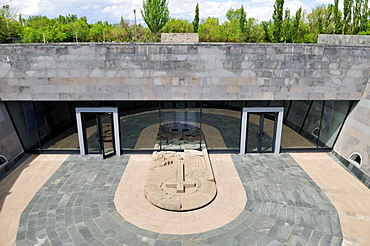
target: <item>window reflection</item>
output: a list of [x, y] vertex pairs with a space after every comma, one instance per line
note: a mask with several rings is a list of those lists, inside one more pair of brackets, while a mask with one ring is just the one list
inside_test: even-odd
[[354, 105], [352, 101], [328, 101], [205, 101], [201, 102], [181, 101], [141, 101], [119, 102], [6, 102], [9, 114], [13, 121], [23, 145], [26, 150], [78, 150], [79, 146], [76, 123], [75, 107], [118, 107], [121, 139], [121, 149], [126, 150], [166, 150], [199, 149], [204, 148], [222, 150], [239, 150], [240, 143], [241, 121], [242, 108], [248, 106], [284, 106], [284, 120], [281, 145], [283, 149], [312, 148], [333, 148], [350, 108]]

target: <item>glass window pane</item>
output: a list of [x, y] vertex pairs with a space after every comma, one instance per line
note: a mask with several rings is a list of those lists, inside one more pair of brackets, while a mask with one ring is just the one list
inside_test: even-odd
[[159, 117], [158, 102], [120, 102], [119, 105], [120, 127], [121, 141], [121, 146], [124, 150], [157, 149], [156, 141], [159, 130]]
[[7, 102], [8, 111], [14, 123], [24, 147], [27, 150], [39, 150], [40, 148], [38, 137], [38, 129], [36, 115], [33, 102]]
[[285, 124], [295, 131], [299, 132], [303, 124], [311, 103], [311, 101], [292, 101], [289, 111], [283, 112], [287, 115], [286, 119]]
[[318, 137], [320, 133], [321, 116], [322, 114], [323, 101], [314, 101], [311, 107], [304, 124], [301, 134], [304, 137], [316, 146], [318, 142]]
[[161, 107], [160, 116], [161, 121], [159, 134], [156, 142], [159, 145], [160, 149], [168, 150], [191, 149], [200, 149], [206, 147], [201, 145], [201, 140], [205, 139], [202, 133], [202, 129], [200, 117], [200, 103], [190, 102], [173, 102], [171, 103], [162, 103]]
[[43, 106], [45, 114], [45, 124], [40, 124], [40, 133], [42, 144], [42, 149], [72, 149], [74, 150], [79, 149], [79, 144], [77, 131], [75, 111], [75, 107], [72, 107], [70, 103], [64, 102], [43, 102]]
[[242, 110], [242, 102], [231, 102], [219, 101], [217, 102], [203, 102], [202, 111], [202, 128], [206, 143], [207, 149], [239, 149], [240, 145], [241, 114]]
[[100, 154], [101, 152], [101, 148], [99, 140], [99, 136], [97, 122], [96, 113], [83, 113], [81, 114], [82, 118], [83, 130], [84, 137], [86, 140], [86, 150], [88, 154]]
[[296, 148], [316, 148], [316, 144], [308, 140], [302, 135], [304, 122], [307, 120], [308, 112], [313, 101], [292, 101], [289, 104], [287, 100], [284, 104], [284, 116], [285, 120], [282, 129], [282, 135], [281, 146], [283, 149]]
[[322, 123], [322, 130], [320, 134], [320, 138], [319, 147], [332, 148], [340, 129], [344, 122], [347, 113], [350, 106], [350, 101], [325, 101], [324, 108]]

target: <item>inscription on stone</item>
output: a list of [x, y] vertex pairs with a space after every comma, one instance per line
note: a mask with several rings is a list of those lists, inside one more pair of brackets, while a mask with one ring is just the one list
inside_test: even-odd
[[217, 193], [216, 183], [214, 177], [211, 164], [208, 155], [207, 150], [200, 151], [190, 150], [186, 150], [183, 152], [173, 152], [169, 151], [153, 152], [152, 161], [145, 187], [145, 197], [154, 205], [167, 210], [178, 211], [187, 211], [197, 209], [205, 206], [212, 202]]

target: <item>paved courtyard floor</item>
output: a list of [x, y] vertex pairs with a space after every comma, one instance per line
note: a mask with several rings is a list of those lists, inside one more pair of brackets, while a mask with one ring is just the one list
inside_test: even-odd
[[[142, 198], [143, 193], [139, 185], [145, 177], [145, 172], [140, 164], [151, 158], [146, 155], [124, 155], [103, 160], [100, 155], [32, 155], [0, 183], [0, 245], [252, 245], [370, 245], [370, 209], [370, 191], [342, 167], [330, 154], [316, 153], [299, 154], [227, 155], [211, 155], [219, 193], [213, 204], [196, 211], [179, 213], [163, 211], [150, 206], [149, 202]], [[126, 205], [131, 200], [135, 203], [134, 207]]]

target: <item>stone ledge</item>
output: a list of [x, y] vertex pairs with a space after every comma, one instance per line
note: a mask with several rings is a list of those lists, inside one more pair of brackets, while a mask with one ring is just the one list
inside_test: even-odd
[[337, 158], [339, 163], [343, 165], [344, 165], [345, 169], [354, 176], [360, 181], [369, 189], [370, 189], [370, 176], [368, 175], [350, 162], [339, 154], [338, 152], [332, 151], [332, 154]]
[[324, 34], [319, 34], [317, 43], [320, 44], [338, 45], [349, 46], [370, 46], [370, 36], [364, 35], [344, 35]]

